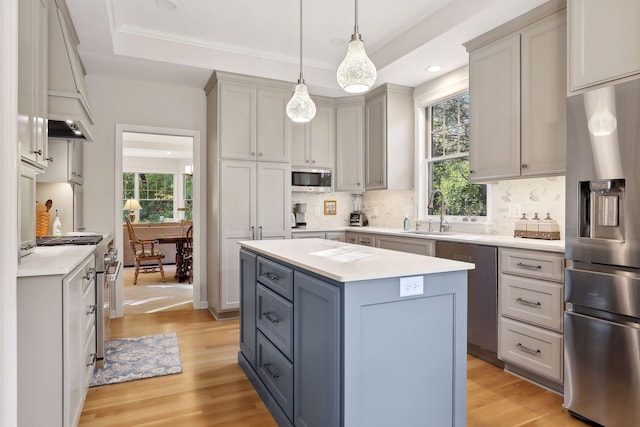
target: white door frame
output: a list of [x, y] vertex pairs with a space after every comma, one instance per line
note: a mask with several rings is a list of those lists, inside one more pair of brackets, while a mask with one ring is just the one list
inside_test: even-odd
[[[204, 217], [201, 213], [202, 207], [206, 206], [205, 201], [206, 194], [205, 187], [205, 180], [201, 173], [205, 170], [201, 162], [205, 162], [206, 156], [201, 141], [200, 131], [182, 129], [117, 123], [115, 137], [115, 196], [122, 195], [123, 189], [122, 179], [123, 169], [122, 161], [123, 151], [123, 133], [128, 132], [193, 137], [193, 192], [194, 196], [193, 203], [193, 221], [195, 230], [193, 242], [194, 257], [193, 274], [193, 309], [206, 309], [208, 305], [204, 287], [202, 285], [205, 281], [207, 273], [206, 268], [206, 246], [201, 237], [206, 235]], [[115, 314], [112, 310], [112, 317], [122, 317], [124, 313], [124, 283], [123, 274], [120, 274], [116, 283], [115, 302]], [[122, 208], [118, 200], [115, 204], [114, 216], [116, 225], [114, 238], [118, 253], [122, 254], [124, 245], [121, 228], [117, 226], [122, 223]]]
[[0, 242], [0, 258], [3, 265], [0, 269], [0, 377], [3, 381], [0, 385], [0, 426], [7, 427], [17, 425], [17, 278], [17, 271], [19, 246], [18, 229], [18, 171], [19, 155], [17, 139], [17, 131], [18, 115], [17, 111], [18, 63], [18, 0], [3, 0], [0, 4], [0, 174], [0, 197], [5, 207], [0, 212], [0, 220], [3, 238]]

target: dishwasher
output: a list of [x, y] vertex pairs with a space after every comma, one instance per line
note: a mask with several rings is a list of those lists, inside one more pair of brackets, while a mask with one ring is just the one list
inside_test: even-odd
[[497, 266], [497, 247], [468, 244], [436, 241], [436, 257], [468, 262], [475, 264], [475, 269], [468, 271], [467, 353], [479, 358], [503, 369], [504, 363], [497, 356], [498, 343], [497, 310], [498, 277]]

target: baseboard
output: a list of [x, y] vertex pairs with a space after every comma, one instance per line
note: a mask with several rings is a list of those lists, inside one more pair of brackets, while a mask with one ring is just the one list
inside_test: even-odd
[[535, 384], [557, 394], [562, 396], [564, 391], [563, 384], [559, 383], [536, 374], [524, 369], [518, 367], [509, 363], [506, 363], [504, 369], [507, 372], [518, 377]]
[[467, 345], [467, 353], [478, 358], [487, 362], [502, 369], [505, 365], [503, 361], [498, 358], [496, 353], [492, 351], [484, 349], [478, 346], [468, 342]]
[[220, 312], [216, 311], [213, 307], [209, 306], [207, 307], [206, 307], [214, 317], [217, 320], [222, 321], [227, 320], [238, 319], [240, 315], [240, 314], [239, 310], [236, 310]]

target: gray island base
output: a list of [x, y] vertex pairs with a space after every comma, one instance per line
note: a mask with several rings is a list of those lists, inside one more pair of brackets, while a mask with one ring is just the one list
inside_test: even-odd
[[318, 239], [240, 241], [241, 332], [238, 362], [280, 426], [315, 427], [464, 426], [466, 422], [466, 382], [467, 270], [475, 268], [473, 264]]

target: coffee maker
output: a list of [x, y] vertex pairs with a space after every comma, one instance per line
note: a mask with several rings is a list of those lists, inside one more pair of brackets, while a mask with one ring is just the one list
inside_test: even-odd
[[351, 203], [352, 212], [350, 213], [349, 226], [364, 226], [369, 225], [365, 215], [362, 211], [362, 194], [352, 194]]
[[295, 227], [298, 228], [302, 228], [306, 227], [305, 212], [306, 214], [306, 203], [295, 203], [293, 208], [295, 217]]

